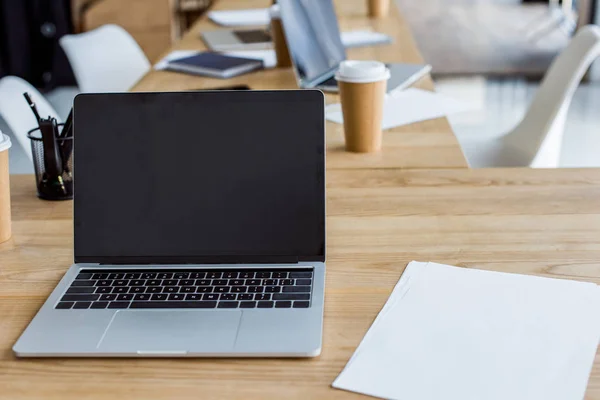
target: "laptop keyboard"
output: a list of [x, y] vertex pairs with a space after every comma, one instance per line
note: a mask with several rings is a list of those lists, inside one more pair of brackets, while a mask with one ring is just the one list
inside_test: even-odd
[[213, 308], [242, 309], [257, 308], [261, 309], [274, 308], [308, 308], [310, 304], [313, 280], [313, 271], [310, 267], [305, 269], [281, 270], [255, 269], [233, 270], [194, 269], [184, 270], [82, 270], [56, 305], [55, 309], [209, 309]]

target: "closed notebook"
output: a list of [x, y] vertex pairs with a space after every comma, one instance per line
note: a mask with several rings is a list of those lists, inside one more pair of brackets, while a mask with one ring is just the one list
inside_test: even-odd
[[209, 52], [203, 52], [192, 56], [169, 61], [166, 68], [168, 70], [206, 76], [224, 79], [229, 78], [263, 68], [263, 61], [255, 59], [231, 56]]

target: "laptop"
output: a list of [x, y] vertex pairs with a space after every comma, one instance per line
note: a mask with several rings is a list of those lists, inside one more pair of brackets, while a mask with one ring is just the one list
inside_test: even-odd
[[316, 357], [321, 352], [325, 274], [325, 190], [324, 97], [320, 91], [289, 91], [214, 91], [167, 93], [115, 93], [78, 95], [74, 102], [75, 167], [74, 230], [74, 262], [13, 347], [16, 356], [27, 357]]
[[[325, 91], [338, 92], [338, 86], [334, 76], [341, 62], [347, 59], [346, 51], [341, 39], [337, 18], [332, 0], [309, 1], [301, 0], [277, 0], [280, 6], [282, 23], [299, 88], [317, 88]], [[391, 74], [387, 84], [387, 92], [406, 89], [431, 71], [431, 65], [395, 63], [387, 65]]]
[[254, 50], [264, 50], [273, 48], [272, 39], [270, 33], [265, 29], [254, 29], [236, 30], [220, 29], [222, 30], [205, 31], [200, 34], [207, 47], [214, 51]]

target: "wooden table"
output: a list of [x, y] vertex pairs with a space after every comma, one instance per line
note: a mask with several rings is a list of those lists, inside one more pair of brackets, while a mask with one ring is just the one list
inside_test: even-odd
[[[128, 359], [16, 359], [10, 349], [73, 260], [72, 202], [44, 202], [35, 197], [34, 179], [30, 176], [11, 176], [14, 238], [0, 246], [0, 399], [162, 399], [293, 398], [298, 399], [365, 398], [355, 394], [331, 389], [330, 384], [342, 369], [386, 300], [408, 262], [412, 260], [431, 261], [491, 270], [600, 282], [600, 170], [464, 169], [455, 154], [443, 162], [444, 154], [453, 154], [457, 149], [445, 120], [437, 120], [394, 131], [390, 136], [397, 140], [396, 148], [388, 141], [383, 153], [406, 154], [412, 151], [428, 159], [416, 162], [417, 157], [398, 160], [351, 155], [331, 150], [327, 174], [328, 239], [327, 272], [323, 353], [316, 359]], [[138, 85], [139, 90], [164, 90], [190, 88], [193, 84], [212, 85], [211, 81], [174, 74], [153, 72]], [[600, 361], [597, 357], [590, 380], [586, 399], [600, 399]], [[262, 80], [255, 79], [254, 87], [267, 87], [271, 78], [291, 84], [289, 71], [265, 71]], [[403, 25], [395, 26], [405, 44], [406, 60], [419, 56]], [[342, 25], [354, 20], [362, 21], [359, 8], [352, 17], [348, 6]], [[182, 45], [200, 45], [188, 34]], [[329, 141], [335, 141], [336, 128], [329, 125]], [[422, 164], [429, 169], [415, 169]]]
[[[349, 154], [343, 150], [343, 126], [331, 122], [327, 122], [327, 141], [328, 149], [327, 168], [465, 168], [467, 164], [460, 147], [446, 119], [440, 118], [427, 121], [385, 131], [383, 140], [384, 152], [366, 155]], [[373, 59], [385, 62], [401, 62], [424, 63], [407, 25], [395, 8], [389, 17], [376, 20], [366, 19], [366, 0], [337, 0], [335, 3], [342, 31], [361, 29], [370, 29], [387, 34], [394, 38], [394, 42], [389, 45], [349, 49], [348, 57], [352, 59]], [[146, 75], [132, 90], [136, 91], [163, 91], [213, 88], [238, 84], [247, 84], [253, 89], [296, 89], [297, 85], [292, 68], [266, 70], [227, 80], [212, 79], [165, 71], [153, 71]], [[210, 30], [221, 29], [206, 18], [202, 18], [171, 50], [207, 50], [200, 36], [200, 32]], [[223, 0], [216, 3], [215, 9], [233, 9], [267, 7], [271, 0]], [[426, 77], [416, 86], [424, 89], [433, 90], [433, 84], [430, 77]], [[339, 102], [339, 95], [327, 95], [327, 103]]]

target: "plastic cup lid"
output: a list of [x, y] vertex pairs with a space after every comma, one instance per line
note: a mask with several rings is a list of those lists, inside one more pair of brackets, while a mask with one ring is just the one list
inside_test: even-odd
[[269, 13], [271, 18], [274, 19], [279, 19], [281, 18], [281, 14], [280, 7], [278, 4], [273, 4], [269, 9]]
[[383, 63], [376, 61], [362, 61], [348, 60], [341, 63], [335, 77], [337, 81], [356, 83], [367, 83], [390, 79], [390, 71]]
[[0, 132], [0, 151], [2, 151], [6, 150], [10, 148], [12, 144], [10, 138], [6, 135], [5, 135]]

